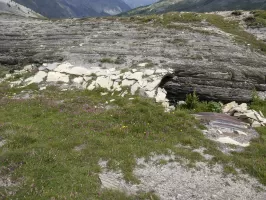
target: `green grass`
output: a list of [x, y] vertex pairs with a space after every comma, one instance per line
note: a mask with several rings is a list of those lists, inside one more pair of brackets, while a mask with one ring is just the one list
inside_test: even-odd
[[112, 60], [112, 58], [103, 58], [99, 61], [102, 63], [114, 63], [116, 61]]
[[254, 28], [261, 28], [266, 27], [266, 11], [261, 10], [258, 10], [250, 12], [255, 16], [253, 17], [247, 17], [245, 20], [246, 24], [251, 27]]
[[[100, 159], [109, 161], [107, 166], [111, 169], [120, 169], [126, 181], [135, 183], [139, 182], [132, 172], [136, 164], [135, 158], [144, 157], [148, 158], [151, 153], [168, 154], [170, 149], [175, 155], [190, 160], [189, 166], [193, 166], [196, 161], [207, 161], [198, 153], [190, 150], [205, 146], [207, 153], [215, 156], [211, 163], [225, 163], [225, 173], [234, 173], [230, 166], [236, 166], [259, 178], [262, 183], [266, 184], [266, 142], [266, 128], [259, 129], [262, 137], [254, 142], [242, 153], [235, 153], [231, 156], [225, 155], [218, 151], [214, 142], [207, 140], [197, 128], [201, 126], [189, 113], [206, 110], [207, 103], [200, 103], [195, 110], [178, 109], [171, 113], [165, 113], [162, 107], [151, 100], [137, 97], [132, 101], [117, 97], [115, 102], [111, 105], [114, 109], [104, 109], [105, 102], [114, 97], [98, 95], [103, 90], [89, 91], [76, 91], [60, 92], [54, 88], [40, 93], [40, 97], [29, 100], [15, 100], [3, 97], [12, 93], [8, 87], [4, 87], [1, 92], [5, 95], [0, 99], [0, 129], [1, 137], [7, 141], [6, 145], [0, 149], [0, 175], [11, 175], [13, 180], [18, 182], [19, 186], [15, 187], [16, 193], [9, 197], [4, 188], [0, 188], [0, 197], [10, 199], [25, 199], [29, 200], [42, 199], [157, 199], [152, 193], [139, 194], [135, 196], [128, 196], [120, 192], [102, 189], [98, 176], [101, 170], [98, 164]], [[177, 147], [177, 144], [191, 147], [191, 149]], [[84, 146], [82, 150], [76, 152], [75, 147]]]
[[238, 22], [234, 21], [230, 21], [226, 20], [221, 16], [220, 16], [213, 14], [206, 14], [202, 16], [211, 24], [212, 24], [223, 31], [227, 33], [231, 33], [234, 38], [236, 42], [243, 44], [250, 44], [252, 48], [259, 50], [265, 53], [266, 51], [266, 45], [263, 41], [256, 39], [257, 38], [253, 35], [247, 32], [241, 27], [240, 26]]

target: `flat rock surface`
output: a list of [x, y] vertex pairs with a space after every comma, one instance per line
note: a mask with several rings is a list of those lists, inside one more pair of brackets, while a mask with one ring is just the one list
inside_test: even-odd
[[221, 165], [209, 166], [204, 163], [197, 163], [196, 168], [192, 169], [185, 166], [177, 162], [172, 162], [162, 165], [155, 163], [162, 159], [168, 161], [174, 157], [161, 155], [152, 157], [147, 163], [144, 159], [138, 159], [137, 162], [138, 166], [134, 171], [135, 176], [140, 180], [140, 184], [130, 184], [126, 183], [121, 172], [107, 170], [105, 161], [99, 163], [102, 168], [102, 172], [99, 176], [103, 188], [115, 189], [123, 191], [130, 194], [135, 194], [141, 191], [149, 192], [153, 192], [163, 200], [197, 200], [201, 199], [208, 200], [222, 200], [226, 199], [243, 200], [264, 200], [266, 197], [265, 187], [249, 176], [241, 173], [237, 176], [231, 175], [225, 175], [223, 172], [223, 168]]
[[[223, 152], [227, 153], [231, 151], [241, 151], [245, 147], [249, 146], [249, 143], [252, 139], [260, 137], [256, 130], [250, 127], [249, 124], [243, 122], [235, 117], [230, 116], [226, 114], [214, 113], [204, 112], [206, 113], [201, 113], [195, 114], [196, 118], [200, 119], [207, 129], [203, 131], [206, 137], [210, 139], [219, 143], [220, 144], [220, 148]], [[236, 146], [232, 148], [231, 144]]]

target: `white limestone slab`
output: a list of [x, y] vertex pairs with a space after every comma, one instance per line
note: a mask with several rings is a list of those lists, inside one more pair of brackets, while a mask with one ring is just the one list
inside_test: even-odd
[[146, 69], [144, 72], [144, 76], [150, 76], [154, 74], [155, 72], [155, 70], [150, 69]]
[[156, 97], [154, 98], [156, 98], [156, 102], [158, 103], [162, 103], [168, 101], [166, 97], [167, 93], [165, 89], [161, 88], [158, 88]]
[[225, 144], [230, 144], [243, 147], [247, 147], [251, 144], [247, 143], [241, 143], [237, 141], [232, 139], [233, 138], [227, 137], [221, 137], [216, 140], [215, 141]]
[[137, 81], [133, 80], [129, 80], [125, 79], [126, 80], [123, 80], [121, 85], [123, 86], [121, 87], [128, 87], [132, 85]]
[[54, 69], [53, 70], [53, 71], [58, 72], [68, 73], [69, 71], [73, 66], [71, 63], [67, 62], [63, 63], [59, 65]]
[[96, 81], [92, 81], [92, 82], [88, 87], [87, 89], [91, 91], [95, 89], [96, 87]]
[[47, 80], [45, 81], [50, 82], [63, 82], [68, 83], [69, 81], [69, 75], [63, 74], [59, 72], [49, 72], [47, 78]]
[[135, 95], [136, 92], [140, 87], [139, 83], [135, 83], [135, 84], [131, 86], [131, 94], [134, 95]]
[[145, 90], [151, 91], [155, 89], [159, 84], [161, 81], [161, 79], [156, 79], [158, 80], [154, 80], [153, 82], [148, 82], [145, 88]]
[[72, 83], [81, 84], [83, 83], [83, 77], [77, 77], [72, 80], [74, 82]]
[[110, 90], [111, 90], [112, 85], [113, 87], [113, 82], [110, 77], [106, 77], [100, 76], [102, 77], [98, 77], [96, 80], [96, 87], [99, 87], [104, 88]]
[[132, 74], [130, 74], [127, 78], [127, 79], [132, 80], [138, 80], [136, 81], [140, 82], [142, 81], [143, 73], [144, 72], [136, 72]]

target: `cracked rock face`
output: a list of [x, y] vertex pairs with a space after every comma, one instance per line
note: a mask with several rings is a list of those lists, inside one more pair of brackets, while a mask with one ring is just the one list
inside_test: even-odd
[[[187, 94], [195, 90], [201, 100], [213, 100], [227, 102], [235, 101], [240, 102], [250, 102], [252, 90], [256, 89], [263, 96], [266, 90], [266, 56], [250, 50], [249, 46], [236, 44], [230, 35], [206, 23], [197, 28], [204, 31], [209, 30], [211, 34], [205, 34], [197, 30], [177, 29], [168, 29], [137, 24], [133, 22], [113, 18], [107, 19], [87, 19], [45, 20], [18, 17], [4, 14], [0, 16], [0, 25], [1, 29], [0, 40], [0, 70], [2, 66], [13, 69], [21, 68], [28, 64], [34, 63], [40, 66], [44, 63], [51, 63], [68, 61], [76, 67], [75, 74], [70, 69], [63, 72], [58, 68], [54, 70], [55, 65], [49, 65], [49, 70], [53, 70], [58, 73], [66, 73], [76, 75], [92, 75], [86, 70], [79, 68], [84, 67], [103, 69], [120, 69], [143, 68], [142, 72], [131, 74], [132, 78], [137, 79], [140, 86], [151, 92], [147, 95], [154, 97], [153, 89], [160, 83], [160, 87], [164, 88], [171, 103], [175, 104], [178, 100], [184, 100]], [[61, 74], [49, 73], [47, 80], [69, 82], [68, 77], [62, 75], [59, 79], [55, 79]], [[99, 83], [90, 85], [90, 89], [102, 84], [109, 88], [109, 79]], [[153, 81], [154, 85], [148, 84], [140, 79], [142, 74]], [[136, 84], [130, 78], [122, 84], [127, 86]], [[155, 73], [169, 72], [162, 80]], [[118, 73], [113, 75], [112, 81], [120, 78]], [[110, 62], [103, 62], [106, 58], [110, 58]], [[135, 85], [133, 91], [134, 92], [139, 85]], [[112, 87], [117, 87], [116, 82]], [[166, 69], [172, 68], [171, 72]], [[185, 26], [195, 26], [187, 24]], [[82, 80], [74, 80], [79, 82]]]

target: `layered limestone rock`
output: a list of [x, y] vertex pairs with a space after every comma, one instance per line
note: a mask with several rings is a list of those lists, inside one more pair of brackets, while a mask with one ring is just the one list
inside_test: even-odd
[[[0, 37], [0, 67], [5, 66], [11, 69], [21, 68], [26, 64], [34, 63], [39, 67], [44, 63], [54, 63], [56, 64], [41, 67], [44, 69], [73, 76], [89, 76], [97, 72], [97, 76], [109, 76], [113, 67], [120, 73], [124, 68], [131, 72], [130, 75], [125, 73], [121, 74], [123, 80], [128, 77], [122, 86], [133, 87], [133, 94], [138, 85], [146, 91], [148, 96], [152, 97], [156, 95], [153, 91], [158, 84], [167, 91], [167, 97], [172, 104], [184, 99], [187, 94], [195, 91], [201, 100], [214, 100], [226, 102], [236, 101], [241, 102], [250, 102], [252, 90], [256, 89], [261, 95], [265, 97], [266, 85], [266, 56], [255, 50], [251, 50], [249, 45], [236, 44], [229, 34], [207, 23], [201, 22], [194, 24], [186, 23], [187, 28], [170, 29], [138, 24], [131, 20], [109, 19], [87, 19], [81, 20], [77, 19], [57, 20], [53, 21], [20, 17], [1, 14], [0, 19], [1, 32]], [[121, 90], [118, 83], [120, 78], [120, 74], [112, 74], [111, 81], [117, 90]], [[72, 66], [67, 66], [61, 61], [70, 61]], [[162, 79], [160, 74], [169, 73]], [[49, 79], [55, 74], [48, 74]], [[90, 87], [98, 87], [98, 83]], [[55, 62], [59, 62], [62, 66], [57, 65]], [[67, 83], [67, 78], [63, 79]]]

